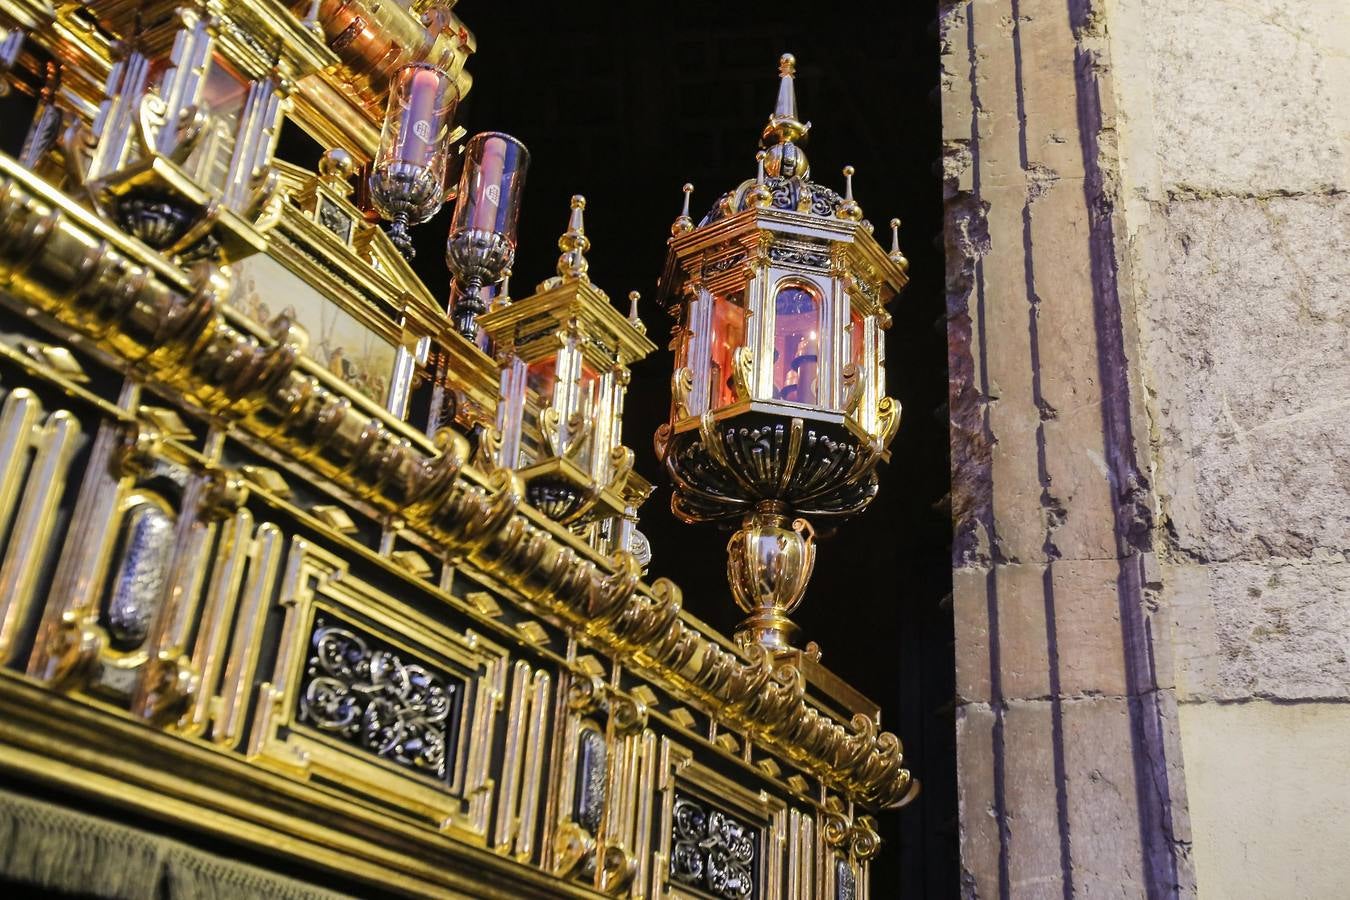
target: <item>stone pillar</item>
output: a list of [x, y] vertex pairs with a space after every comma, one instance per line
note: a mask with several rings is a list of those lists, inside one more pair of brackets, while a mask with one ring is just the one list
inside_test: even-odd
[[973, 0], [941, 5], [952, 448], [961, 842], [967, 896], [1177, 896], [1285, 896], [1325, 896], [1350, 880], [1340, 847], [1350, 813], [1350, 783], [1332, 760], [1350, 741], [1350, 418], [1345, 415], [1350, 374], [1346, 111], [1350, 109], [1347, 25], [1336, 0], [1289, 0], [1268, 12], [1229, 0], [1115, 3], [1108, 0]]
[[941, 9], [950, 347], [959, 765], [963, 876], [968, 897], [1166, 896], [1193, 890], [1173, 693], [1153, 609], [1159, 566], [1153, 551], [1148, 439], [1132, 326], [1130, 271], [1122, 268], [1116, 104], [1104, 23], [1094, 10], [1073, 0], [974, 0]]

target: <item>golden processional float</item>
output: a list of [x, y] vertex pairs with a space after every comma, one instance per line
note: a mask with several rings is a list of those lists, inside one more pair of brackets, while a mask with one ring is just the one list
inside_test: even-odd
[[[686, 185], [657, 299], [675, 317], [671, 416], [655, 440], [681, 519], [740, 523], [727, 548], [730, 591], [749, 617], [731, 641], [688, 614], [672, 582], [642, 580], [650, 549], [636, 525], [650, 486], [637, 474], [620, 430], [630, 365], [654, 350], [632, 294], [626, 314], [590, 279], [582, 197], [563, 215], [557, 275], [518, 300], [506, 289], [529, 153], [507, 134], [464, 135], [453, 123], [476, 42], [445, 0], [88, 0], [0, 0], [4, 85], [36, 102], [20, 156], [0, 160], [0, 758], [2, 806], [32, 802], [23, 784], [255, 853], [408, 895], [863, 898], [879, 840], [870, 811], [903, 805], [917, 793], [896, 736], [880, 730], [878, 708], [822, 667], [814, 644], [800, 649], [789, 614], [802, 599], [815, 557], [811, 520], [855, 514], [871, 501], [900, 409], [884, 392], [886, 304], [907, 283], [905, 257], [879, 246], [855, 199], [811, 181], [788, 55], [755, 173], [695, 222]], [[448, 309], [412, 274], [408, 231], [455, 199], [446, 257], [456, 286]], [[308, 169], [274, 157], [284, 121], [331, 148]]]

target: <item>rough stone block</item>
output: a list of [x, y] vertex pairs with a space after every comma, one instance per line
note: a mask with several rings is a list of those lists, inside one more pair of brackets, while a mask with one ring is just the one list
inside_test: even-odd
[[953, 604], [956, 669], [956, 690], [959, 700], [987, 702], [991, 699], [989, 643], [988, 586], [989, 569], [964, 567], [953, 571]]
[[961, 824], [960, 841], [963, 893], [967, 897], [997, 897], [999, 893], [1000, 826], [996, 814], [993, 784], [994, 761], [993, 734], [994, 714], [988, 705], [968, 704], [956, 708], [956, 727], [958, 758], [958, 811]]
[[1067, 811], [1072, 880], [1076, 897], [1145, 896], [1133, 754], [1128, 700], [1120, 698], [1093, 698], [1068, 701], [1063, 705]]
[[1041, 700], [1010, 702], [1005, 717], [1004, 737], [1005, 757], [1005, 795], [1009, 848], [1009, 872], [1012, 897], [1057, 897], [1063, 895], [1063, 869], [1060, 856], [1061, 834], [1058, 810], [1051, 702]]
[[1044, 566], [1037, 564], [996, 566], [995, 581], [997, 592], [999, 648], [998, 658], [1004, 699], [1044, 698], [1050, 694], [1049, 668], [1050, 662], [1047, 638], [1045, 597], [1043, 579]]
[[1066, 560], [1050, 563], [1060, 689], [1061, 696], [1072, 696], [1090, 693], [1121, 697], [1127, 693], [1125, 659], [1120, 621], [1120, 604], [1118, 584], [1121, 564], [1115, 560]]
[[1297, 192], [1350, 187], [1346, 116], [1350, 106], [1350, 30], [1345, 27], [1342, 0], [1299, 0], [1254, 4], [1233, 0], [1195, 0], [1183, 4], [1148, 0], [1141, 5], [1146, 25], [1148, 59], [1140, 71], [1151, 83], [1154, 148], [1164, 191], [1246, 193]]
[[1070, 19], [1061, 0], [1023, 0], [1018, 4], [1020, 41], [1022, 52], [1022, 76], [1027, 150], [1029, 162], [1054, 170], [1060, 178], [1075, 179], [1083, 175], [1082, 147], [1079, 138], [1077, 93], [1065, 87], [1065, 64], [1072, 64], [1076, 47]]
[[1161, 464], [1158, 488], [1179, 551], [1199, 560], [1310, 556], [1318, 547], [1340, 552], [1350, 547], [1350, 407], [1345, 388], [1350, 385], [1350, 256], [1344, 252], [1344, 235], [1350, 232], [1350, 194], [1322, 197], [1198, 200], [1168, 204], [1155, 219], [1158, 229], [1143, 246], [1144, 264], [1156, 259], [1142, 307], [1147, 366], [1146, 381], [1153, 395], [1156, 438]]
[[996, 566], [993, 570], [997, 623], [997, 652], [991, 653], [991, 629], [989, 584], [990, 570], [969, 568], [955, 572], [953, 599], [955, 610], [958, 692], [964, 699], [986, 701], [993, 698], [990, 671], [993, 655], [998, 657], [1001, 699], [1026, 699], [1047, 697], [1050, 689], [1043, 564]]
[[1338, 560], [1245, 562], [1169, 567], [1166, 594], [1173, 622], [1181, 698], [1235, 700], [1257, 697], [1284, 699], [1350, 699], [1350, 568], [1350, 561]]
[[979, 137], [979, 162], [983, 170], [982, 183], [987, 187], [1020, 183], [1021, 171], [1019, 137], [1019, 124], [1011, 21], [1006, 0], [973, 0], [967, 7], [967, 15], [977, 48], [974, 91], [978, 113], [976, 119]]

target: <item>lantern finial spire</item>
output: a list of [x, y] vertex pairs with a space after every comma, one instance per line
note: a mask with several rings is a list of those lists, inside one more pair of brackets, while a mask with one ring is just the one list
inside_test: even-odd
[[838, 218], [854, 221], [860, 220], [862, 216], [861, 206], [854, 200], [852, 179], [856, 169], [851, 165], [846, 165], [843, 169], [843, 174], [845, 178], [845, 195], [836, 212]]
[[585, 234], [583, 216], [586, 204], [585, 198], [581, 195], [574, 195], [571, 199], [571, 210], [568, 229], [560, 238], [558, 242], [559, 249], [563, 252], [559, 258], [556, 270], [559, 277], [565, 280], [576, 280], [589, 281], [588, 271], [589, 263], [584, 254], [591, 246], [589, 239]]
[[761, 136], [761, 146], [767, 149], [766, 170], [769, 176], [796, 177], [806, 178], [809, 174], [809, 166], [805, 154], [797, 144], [804, 141], [811, 126], [809, 122], [803, 123], [798, 116], [795, 86], [796, 61], [792, 54], [786, 53], [780, 57], [779, 71], [780, 81], [778, 94], [774, 109]]
[[628, 316], [628, 321], [635, 329], [644, 334], [646, 333], [646, 327], [639, 316], [638, 307], [640, 296], [639, 291], [633, 290], [628, 293], [628, 298], [630, 302], [630, 308]]
[[780, 57], [779, 66], [780, 85], [776, 103], [771, 122], [775, 120], [797, 120], [797, 106], [794, 80], [796, 68], [796, 61], [794, 55], [790, 53], [785, 53]]
[[510, 268], [503, 270], [503, 277], [499, 287], [489, 306], [489, 310], [493, 311], [504, 308], [510, 305], [512, 300], [509, 294], [509, 284], [512, 272]]
[[752, 207], [759, 208], [770, 207], [772, 200], [772, 194], [765, 181], [765, 173], [767, 153], [761, 150], [756, 153], [757, 167], [757, 175], [755, 183], [747, 196], [747, 204]]
[[909, 267], [909, 262], [900, 249], [898, 232], [902, 221], [898, 218], [892, 218], [889, 223], [891, 228], [892, 238], [892, 245], [888, 256], [897, 266], [903, 272], [907, 272]]
[[690, 214], [691, 195], [694, 188], [691, 183], [685, 183], [682, 188], [684, 196], [682, 211], [670, 228], [672, 236], [676, 236], [689, 232], [694, 228]]

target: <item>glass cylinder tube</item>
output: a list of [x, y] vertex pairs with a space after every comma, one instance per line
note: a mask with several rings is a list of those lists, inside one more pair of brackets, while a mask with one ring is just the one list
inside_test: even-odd
[[499, 133], [482, 133], [471, 138], [465, 147], [464, 161], [459, 188], [459, 198], [451, 228], [451, 235], [458, 231], [476, 230], [492, 232], [504, 236], [514, 246], [522, 193], [529, 155], [524, 145], [511, 136]]
[[480, 286], [498, 283], [513, 262], [516, 246], [516, 230], [529, 155], [523, 144], [509, 135], [492, 132], [475, 135], [466, 144], [456, 207], [447, 242], [447, 264], [455, 278], [459, 289], [454, 310], [455, 326], [468, 338], [473, 339], [477, 329], [473, 319], [486, 308], [479, 295]]
[[369, 177], [372, 203], [383, 218], [391, 220], [390, 237], [405, 255], [411, 257], [411, 244], [406, 227], [428, 220], [441, 207], [445, 195], [444, 184], [449, 148], [447, 139], [458, 100], [458, 90], [452, 78], [439, 68], [423, 63], [406, 65], [396, 73], [392, 82], [379, 148]]

